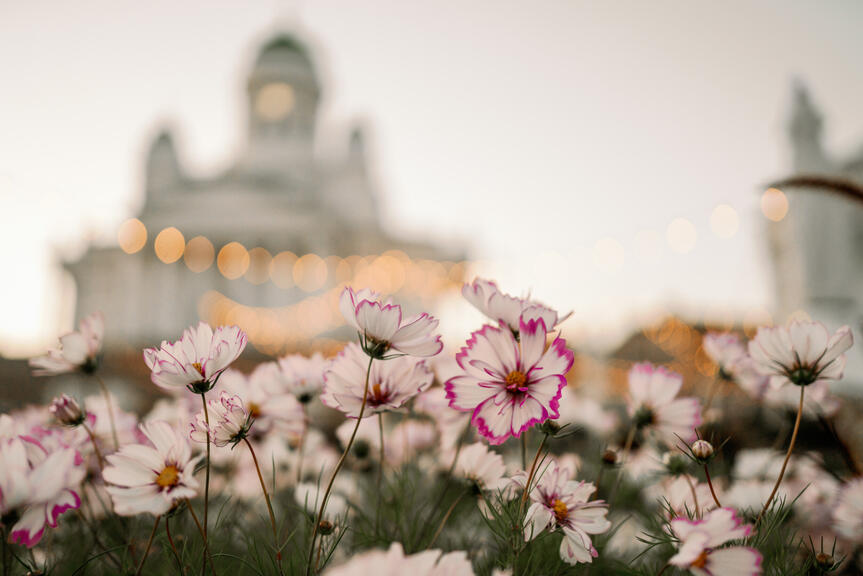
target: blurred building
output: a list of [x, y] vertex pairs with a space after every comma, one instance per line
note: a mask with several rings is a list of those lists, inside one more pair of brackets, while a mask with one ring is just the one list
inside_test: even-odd
[[80, 260], [66, 265], [77, 283], [77, 318], [99, 309], [106, 315], [107, 344], [138, 346], [178, 337], [185, 327], [203, 319], [215, 324], [238, 324], [248, 331], [252, 344], [262, 352], [277, 354], [315, 338], [331, 336], [342, 324], [337, 305], [339, 289], [346, 282], [369, 286], [427, 306], [443, 291], [461, 284], [464, 267], [459, 253], [447, 253], [430, 244], [391, 237], [381, 225], [376, 189], [370, 174], [363, 131], [357, 128], [344, 135], [346, 151], [335, 157], [321, 157], [315, 152], [322, 88], [312, 53], [295, 34], [281, 34], [263, 44], [246, 80], [246, 108], [247, 136], [244, 148], [227, 171], [208, 178], [193, 178], [185, 171], [172, 134], [165, 130], [154, 139], [145, 162], [145, 201], [138, 218], [126, 222], [120, 230], [119, 246], [91, 247]]
[[[854, 189], [863, 191], [863, 148], [850, 158], [834, 158], [823, 147], [823, 120], [804, 85], [796, 85], [789, 127], [793, 173], [784, 181], [797, 183], [782, 188], [776, 195], [780, 201], [779, 212], [773, 216], [768, 232], [775, 285], [776, 319], [805, 314], [828, 325], [831, 330], [847, 323], [854, 331], [856, 346], [849, 352], [844, 385], [863, 393], [863, 233], [863, 192], [855, 194]], [[824, 182], [840, 183], [840, 187], [824, 186]]]

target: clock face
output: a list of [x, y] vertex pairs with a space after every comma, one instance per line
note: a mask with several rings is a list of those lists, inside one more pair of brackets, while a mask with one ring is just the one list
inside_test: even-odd
[[295, 102], [293, 89], [289, 84], [282, 82], [273, 82], [265, 85], [258, 91], [255, 98], [254, 107], [256, 115], [261, 119], [267, 122], [277, 122], [283, 120], [288, 117], [293, 110]]

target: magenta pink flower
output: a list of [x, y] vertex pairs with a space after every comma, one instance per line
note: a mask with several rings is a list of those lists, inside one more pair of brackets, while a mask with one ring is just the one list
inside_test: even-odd
[[687, 443], [696, 439], [695, 429], [701, 424], [701, 408], [699, 400], [695, 398], [676, 398], [682, 386], [682, 378], [679, 374], [649, 363], [640, 363], [633, 366], [629, 373], [629, 413], [633, 418], [635, 425], [652, 433], [665, 443], [674, 444], [678, 437]]
[[686, 518], [677, 518], [671, 521], [671, 531], [679, 541], [678, 552], [669, 560], [669, 564], [686, 569], [697, 576], [753, 576], [761, 574], [762, 555], [755, 549], [743, 546], [720, 547], [729, 542], [747, 537], [751, 532], [752, 527], [741, 523], [733, 509], [727, 508], [719, 508], [708, 513], [701, 520], [690, 520]]
[[450, 378], [445, 385], [450, 406], [458, 410], [473, 412], [472, 421], [477, 430], [493, 444], [501, 444], [511, 436], [518, 437], [525, 430], [534, 425], [559, 416], [558, 407], [562, 392], [567, 383], [565, 375], [574, 362], [573, 353], [566, 349], [566, 341], [559, 337], [546, 349], [547, 327], [542, 319], [520, 320], [518, 341], [509, 329], [487, 325], [473, 333], [456, 358], [465, 374]]
[[403, 320], [401, 307], [387, 301], [382, 304], [377, 294], [367, 289], [356, 292], [350, 287], [345, 287], [340, 299], [340, 308], [347, 323], [358, 331], [363, 351], [373, 358], [382, 359], [392, 350], [402, 354], [425, 357], [434, 356], [442, 350], [443, 346], [439, 335], [433, 334], [438, 325], [438, 320], [425, 313], [413, 316]]
[[246, 334], [237, 326], [221, 326], [214, 331], [207, 323], [201, 322], [195, 327], [191, 327], [185, 330], [181, 339], [173, 343], [163, 341], [160, 348], [148, 348], [144, 350], [144, 359], [151, 372], [151, 381], [161, 388], [171, 391], [175, 391], [184, 387], [195, 393], [206, 392], [212, 388], [223, 371], [240, 356], [247, 343]]
[[542, 319], [548, 330], [554, 329], [557, 325], [568, 319], [572, 312], [560, 317], [555, 310], [528, 298], [520, 298], [512, 296], [501, 291], [495, 282], [477, 278], [472, 283], [463, 285], [462, 293], [466, 300], [490, 319], [506, 324], [514, 332], [518, 332], [520, 319]]

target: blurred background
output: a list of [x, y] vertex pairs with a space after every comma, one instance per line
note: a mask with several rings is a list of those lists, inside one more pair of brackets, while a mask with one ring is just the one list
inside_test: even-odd
[[[478, 275], [496, 279], [508, 293], [528, 294], [572, 316], [561, 330], [579, 354], [572, 381], [601, 395], [618, 388], [632, 360], [672, 363], [694, 386], [717, 373], [700, 346], [705, 329], [743, 331], [797, 317], [853, 326], [859, 343], [863, 304], [863, 81], [863, 4], [849, 0], [698, 3], [670, 2], [351, 2], [347, 0], [241, 2], [0, 2], [0, 68], [5, 73], [0, 125], [0, 241], [4, 282], [0, 286], [0, 409], [51, 395], [30, 377], [25, 358], [42, 353], [83, 316], [101, 310], [106, 317], [106, 377], [149, 388], [140, 348], [178, 338], [185, 327], [198, 321], [239, 324], [250, 334], [249, 362], [296, 351], [333, 351], [348, 337], [335, 303], [344, 283], [382, 289], [414, 311], [429, 310], [439, 316], [449, 356], [483, 320], [460, 296], [460, 285]], [[863, 356], [859, 345], [850, 353], [844, 394], [863, 394]]]

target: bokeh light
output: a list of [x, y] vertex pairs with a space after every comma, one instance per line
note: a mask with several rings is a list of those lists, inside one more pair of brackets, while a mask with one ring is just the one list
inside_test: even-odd
[[276, 122], [284, 119], [292, 112], [294, 105], [294, 93], [291, 86], [282, 82], [274, 82], [268, 84], [261, 88], [257, 95], [255, 102], [255, 110], [259, 117], [269, 122]]
[[734, 236], [739, 228], [739, 217], [737, 211], [731, 206], [727, 204], [719, 204], [713, 210], [710, 217], [710, 225], [711, 229], [715, 235], [721, 238], [730, 238]]
[[270, 276], [274, 284], [280, 288], [285, 289], [292, 287], [294, 285], [293, 276], [293, 269], [294, 265], [297, 260], [297, 256], [293, 253], [289, 251], [283, 251], [276, 255], [272, 260], [270, 264]]
[[617, 272], [623, 268], [625, 257], [624, 249], [620, 242], [613, 238], [609, 237], [604, 237], [597, 241], [594, 247], [593, 254], [593, 259], [597, 268], [603, 271], [611, 273]]
[[300, 289], [307, 292], [311, 292], [322, 288], [326, 281], [328, 274], [326, 262], [316, 254], [305, 254], [294, 263], [293, 270], [293, 280]]
[[124, 252], [128, 254], [132, 254], [138, 252], [146, 245], [147, 237], [147, 230], [145, 225], [137, 218], [131, 218], [122, 223], [118, 230], [118, 241], [119, 245]]
[[157, 236], [154, 243], [154, 249], [157, 256], [163, 263], [172, 263], [178, 260], [183, 254], [185, 246], [185, 240], [182, 233], [176, 227], [169, 227], [162, 230]]
[[215, 250], [212, 242], [203, 236], [196, 236], [187, 242], [184, 254], [184, 260], [187, 267], [193, 272], [200, 273], [210, 268], [213, 262], [215, 255]]
[[245, 274], [246, 280], [253, 284], [257, 285], [262, 284], [268, 280], [270, 275], [270, 266], [272, 259], [270, 252], [261, 247], [256, 247], [249, 251], [249, 267]]
[[666, 238], [669, 245], [673, 251], [682, 254], [686, 254], [692, 251], [695, 247], [697, 240], [697, 231], [694, 225], [688, 220], [684, 218], [675, 218], [668, 226], [666, 232]]
[[774, 222], [779, 222], [786, 216], [789, 208], [788, 200], [786, 196], [781, 190], [774, 188], [770, 188], [761, 196], [761, 210], [765, 217]]
[[223, 246], [219, 252], [217, 262], [218, 268], [224, 277], [231, 279], [236, 279], [243, 275], [249, 267], [249, 254], [243, 245], [238, 242], [231, 242]]

